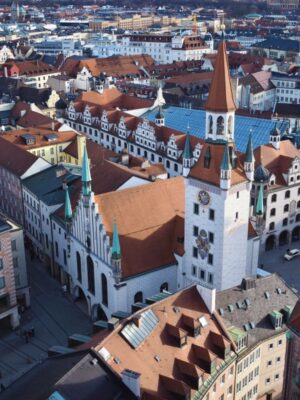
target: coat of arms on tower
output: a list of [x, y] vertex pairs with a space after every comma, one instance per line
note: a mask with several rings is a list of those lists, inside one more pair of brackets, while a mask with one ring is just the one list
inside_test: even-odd
[[201, 229], [198, 237], [196, 240], [196, 242], [198, 249], [199, 254], [201, 258], [201, 259], [205, 259], [208, 255], [210, 248], [210, 246], [207, 232], [203, 229]]

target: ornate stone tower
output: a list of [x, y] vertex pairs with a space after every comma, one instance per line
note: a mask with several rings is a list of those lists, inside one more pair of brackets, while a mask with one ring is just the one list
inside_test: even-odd
[[185, 202], [186, 206], [185, 219], [185, 257], [184, 270], [187, 282], [195, 281], [201, 285], [221, 290], [240, 284], [242, 280], [247, 274], [248, 232], [250, 201], [251, 179], [253, 179], [254, 161], [252, 145], [252, 138], [249, 139], [247, 154], [245, 158], [246, 171], [236, 153], [234, 140], [235, 106], [231, 85], [225, 41], [222, 40], [219, 46], [210, 92], [206, 105], [206, 127], [205, 142], [202, 147], [199, 159], [186, 175], [186, 183]]

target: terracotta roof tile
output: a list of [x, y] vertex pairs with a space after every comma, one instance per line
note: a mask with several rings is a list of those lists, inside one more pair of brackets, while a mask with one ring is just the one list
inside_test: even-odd
[[184, 238], [183, 230], [179, 232], [183, 228], [183, 224], [178, 224], [177, 216], [183, 216], [184, 212], [184, 184], [182, 176], [164, 181], [158, 181], [151, 184], [136, 187], [116, 192], [109, 193], [95, 197], [95, 201], [98, 205], [107, 233], [112, 237], [113, 227], [113, 221], [117, 221], [122, 252], [122, 276], [127, 277], [145, 272], [149, 270], [174, 264], [176, 261], [174, 254], [178, 247], [175, 243], [177, 243], [178, 237], [174, 238], [174, 234]]
[[[205, 182], [210, 183], [216, 186], [220, 186], [220, 170], [221, 164], [223, 157], [225, 144], [221, 144], [207, 143], [207, 142], [203, 145], [199, 159], [191, 170], [189, 176], [193, 178], [200, 179]], [[245, 174], [241, 165], [238, 160], [236, 168], [232, 169], [231, 174], [231, 184], [234, 185], [243, 182], [247, 179]], [[205, 154], [208, 149], [210, 150], [211, 160], [207, 168], [204, 166]], [[235, 151], [234, 145], [229, 143], [229, 148], [231, 148]]]
[[236, 107], [234, 102], [233, 95], [230, 78], [228, 60], [226, 52], [226, 46], [225, 41], [222, 40], [219, 45], [215, 68], [208, 99], [206, 103], [206, 108], [207, 110], [220, 112], [235, 111]]

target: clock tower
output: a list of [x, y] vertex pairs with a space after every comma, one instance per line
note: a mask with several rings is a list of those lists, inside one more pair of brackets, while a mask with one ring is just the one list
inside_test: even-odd
[[[190, 170], [186, 178], [185, 202], [186, 206], [185, 219], [185, 255], [183, 271], [186, 279], [186, 284], [196, 282], [201, 285], [220, 290], [226, 289], [241, 283], [242, 279], [250, 274], [248, 266], [248, 232], [251, 182], [251, 175], [245, 173], [243, 160], [238, 155], [235, 148], [234, 137], [235, 112], [236, 108], [232, 91], [225, 41], [223, 39], [219, 45], [215, 68], [208, 99], [206, 103], [206, 126], [205, 139], [199, 159]], [[251, 142], [250, 150], [253, 151]], [[253, 162], [254, 158], [248, 157]]]

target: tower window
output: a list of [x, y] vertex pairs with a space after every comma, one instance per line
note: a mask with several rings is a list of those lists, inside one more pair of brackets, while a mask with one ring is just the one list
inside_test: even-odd
[[277, 201], [277, 195], [275, 194], [273, 194], [271, 198], [271, 201], [272, 203]]
[[213, 265], [213, 254], [209, 253], [208, 256], [208, 264]]
[[193, 256], [194, 258], [198, 258], [198, 248], [197, 247], [193, 247]]
[[197, 226], [193, 226], [193, 235], [197, 237], [199, 233], [199, 228]]
[[209, 209], [209, 220], [210, 220], [214, 221], [215, 219], [215, 211], [213, 209]]
[[276, 214], [276, 209], [274, 208], [272, 208], [270, 212], [270, 216], [275, 216]]
[[217, 120], [217, 135], [223, 135], [224, 133], [224, 118], [221, 116], [219, 116]]
[[194, 203], [194, 214], [199, 215], [199, 205], [196, 203]]
[[214, 233], [210, 232], [209, 232], [209, 242], [213, 244], [214, 242]]
[[287, 190], [285, 193], [285, 198], [290, 198], [290, 190]]

